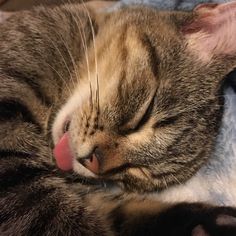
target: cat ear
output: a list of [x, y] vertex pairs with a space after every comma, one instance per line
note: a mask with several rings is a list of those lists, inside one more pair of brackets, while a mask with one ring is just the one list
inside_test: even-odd
[[194, 11], [195, 16], [192, 22], [189, 23], [182, 28], [182, 31], [187, 40], [189, 50], [196, 52], [201, 59], [205, 61], [209, 61], [212, 57], [216, 56], [227, 55], [232, 56], [236, 55], [236, 1], [228, 3], [220, 4], [202, 4], [196, 7]]

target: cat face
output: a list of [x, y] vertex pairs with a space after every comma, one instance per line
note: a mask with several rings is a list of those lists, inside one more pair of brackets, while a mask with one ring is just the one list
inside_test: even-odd
[[126, 190], [142, 192], [160, 190], [185, 181], [193, 175], [211, 155], [218, 132], [223, 111], [223, 101], [221, 85], [224, 76], [232, 69], [233, 65], [225, 61], [225, 65], [222, 65], [222, 60], [206, 53], [197, 52], [197, 47], [192, 34], [188, 34], [191, 28], [185, 27], [187, 22], [194, 22], [195, 14], [191, 13], [177, 13], [159, 12], [153, 9], [134, 7], [109, 14], [105, 16], [99, 28], [95, 41], [95, 48], [92, 43], [86, 61], [79, 66], [78, 73], [80, 77], [75, 86], [73, 93], [59, 113], [54, 125], [53, 131], [55, 143], [64, 143], [59, 145], [59, 151], [66, 146], [67, 152], [61, 156], [67, 161], [67, 165], [80, 174], [107, 180], [113, 180], [122, 185]]

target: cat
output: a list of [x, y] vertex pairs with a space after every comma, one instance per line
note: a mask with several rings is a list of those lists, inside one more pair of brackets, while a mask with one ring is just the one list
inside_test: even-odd
[[[82, 5], [68, 5], [52, 8], [40, 8], [14, 14], [0, 26], [0, 54], [1, 85], [0, 102], [1, 139], [0, 146], [0, 235], [161, 235], [214, 235], [219, 232], [227, 235], [235, 235], [236, 229], [234, 222], [236, 214], [235, 208], [211, 206], [206, 203], [183, 203], [175, 204], [146, 198], [147, 192], [160, 191], [165, 189], [165, 181], [152, 182], [147, 171], [139, 166], [124, 165], [122, 158], [101, 161], [101, 145], [89, 156], [89, 145], [83, 145], [89, 140], [91, 146], [98, 140], [104, 140], [103, 145], [108, 145], [106, 155], [114, 154], [110, 148], [119, 148], [120, 152], [125, 152], [125, 148], [115, 140], [118, 131], [120, 137], [126, 136], [123, 145], [131, 145], [129, 137], [132, 136], [134, 149], [140, 148], [139, 144], [145, 140], [145, 134], [138, 133], [152, 120], [152, 114], [157, 102], [162, 102], [159, 113], [161, 119], [154, 125], [163, 132], [158, 137], [159, 141], [171, 142], [173, 136], [195, 124], [197, 129], [186, 131], [186, 137], [179, 151], [189, 153], [195, 160], [195, 153], [186, 149], [188, 139], [192, 141], [192, 147], [204, 145], [205, 155], [198, 163], [179, 177], [178, 181], [184, 182], [197, 171], [211, 154], [218, 133], [223, 110], [222, 84], [224, 76], [232, 70], [236, 59], [224, 57], [206, 67], [207, 53], [200, 56], [189, 53], [189, 64], [184, 60], [186, 55], [181, 55], [183, 48], [180, 27], [187, 22], [185, 32], [189, 32], [188, 26], [196, 13], [178, 12], [162, 12], [146, 7], [132, 7], [109, 13], [95, 13], [93, 3], [88, 3], [87, 8]], [[172, 82], [167, 79], [166, 83], [157, 83], [162, 76], [172, 76], [180, 62], [184, 62], [178, 71], [182, 87], [172, 86]], [[57, 145], [54, 151], [59, 167], [66, 170], [73, 168], [82, 175], [62, 172], [56, 168], [52, 155], [53, 146], [51, 135]], [[75, 143], [79, 145], [79, 150], [84, 166], [76, 162], [71, 154], [71, 149]], [[78, 120], [74, 116], [68, 116], [68, 111], [74, 111], [74, 91], [80, 91], [75, 103], [83, 108], [78, 111]], [[141, 150], [128, 158], [152, 154], [151, 149], [144, 148], [142, 155]], [[101, 179], [93, 177], [114, 166], [115, 168]], [[133, 75], [145, 79], [145, 84], [133, 80]], [[101, 77], [101, 68], [105, 68], [110, 63], [105, 77]], [[164, 32], [154, 33], [152, 27], [157, 25]], [[84, 120], [78, 131], [81, 110], [84, 115]], [[86, 111], [93, 107], [94, 115], [90, 117]], [[192, 68], [192, 74], [185, 75], [187, 66]], [[165, 151], [166, 143], [160, 146], [159, 154]], [[179, 114], [185, 111], [196, 111], [190, 117], [187, 113]], [[158, 169], [153, 160], [148, 160], [154, 169]], [[167, 105], [174, 109], [170, 113], [165, 111]], [[89, 45], [88, 54], [84, 54], [85, 45]], [[168, 179], [168, 185], [177, 183], [172, 179]], [[97, 59], [98, 78], [96, 74], [95, 57]], [[111, 132], [108, 136], [104, 135], [108, 127]], [[84, 143], [69, 142], [72, 138]], [[163, 40], [164, 34], [168, 32], [168, 40]], [[96, 43], [93, 49], [93, 38], [96, 34]], [[90, 118], [89, 131], [85, 126]], [[198, 142], [194, 142], [191, 134], [195, 135]], [[172, 124], [177, 128], [173, 131], [169, 128]], [[62, 146], [66, 155], [60, 154]], [[117, 90], [122, 97], [115, 97]], [[199, 97], [199, 91], [207, 97]], [[90, 74], [91, 86], [87, 83]], [[157, 92], [159, 100], [153, 97]], [[85, 139], [77, 137], [82, 133]], [[101, 60], [105, 52], [106, 60]], [[87, 64], [90, 72], [87, 77]], [[98, 127], [101, 136], [97, 137]], [[161, 74], [161, 69], [168, 73]], [[109, 84], [104, 80], [110, 78]], [[176, 80], [173, 85], [179, 85]], [[117, 168], [121, 163], [123, 168]], [[194, 35], [186, 33], [188, 37]]]

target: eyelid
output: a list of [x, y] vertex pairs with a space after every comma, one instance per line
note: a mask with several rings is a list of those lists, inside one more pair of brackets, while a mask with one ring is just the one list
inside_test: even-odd
[[138, 112], [138, 115], [137, 115], [123, 127], [122, 128], [125, 132], [126, 134], [134, 132], [141, 128], [149, 119], [151, 115], [152, 110], [153, 110], [156, 94], [156, 91], [151, 98], [144, 104]]
[[162, 120], [160, 120], [153, 125], [152, 127], [155, 128], [159, 128], [167, 126], [173, 124], [178, 120], [180, 116], [178, 115], [173, 115], [175, 116], [171, 116], [166, 118]]

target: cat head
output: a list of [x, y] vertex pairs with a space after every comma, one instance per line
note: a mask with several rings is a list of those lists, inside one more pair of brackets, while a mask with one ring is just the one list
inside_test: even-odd
[[85, 176], [117, 181], [127, 190], [134, 191], [149, 191], [160, 190], [174, 184], [183, 182], [190, 178], [211, 156], [219, 129], [223, 110], [222, 84], [225, 75], [231, 71], [235, 66], [234, 24], [236, 20], [236, 3], [229, 4], [213, 5], [205, 4], [198, 7], [192, 12], [162, 12], [155, 9], [135, 6], [104, 14], [99, 16], [98, 31], [83, 61], [78, 68], [79, 79], [74, 86], [73, 92], [55, 120], [53, 131], [54, 142], [57, 144], [55, 153], [63, 170], [72, 168], [78, 173]]

